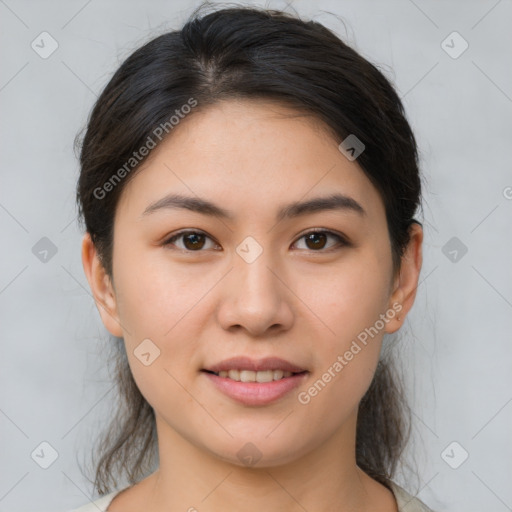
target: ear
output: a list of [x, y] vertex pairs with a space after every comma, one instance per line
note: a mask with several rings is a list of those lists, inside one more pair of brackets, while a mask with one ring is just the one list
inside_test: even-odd
[[123, 333], [119, 319], [117, 308], [117, 303], [113, 286], [109, 277], [99, 259], [96, 248], [88, 232], [83, 236], [82, 247], [82, 261], [85, 273], [97, 307], [104, 325], [111, 334], [117, 337], [123, 337]]
[[385, 332], [392, 333], [398, 330], [404, 322], [406, 315], [413, 306], [417, 290], [419, 277], [422, 265], [422, 253], [423, 231], [422, 226], [414, 221], [409, 228], [410, 234], [410, 240], [401, 259], [401, 267], [394, 280], [393, 289], [389, 301], [388, 308], [397, 311], [394, 319], [386, 324]]

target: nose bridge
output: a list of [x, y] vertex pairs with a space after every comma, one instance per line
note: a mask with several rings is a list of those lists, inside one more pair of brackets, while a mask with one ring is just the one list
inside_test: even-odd
[[241, 326], [254, 335], [261, 335], [269, 328], [275, 325], [289, 328], [293, 319], [292, 311], [286, 299], [284, 286], [275, 274], [279, 275], [279, 265], [272, 253], [254, 239], [245, 239], [236, 249], [237, 254], [234, 255], [234, 267], [230, 275], [220, 312], [219, 318], [225, 329], [235, 326]]
[[236, 285], [239, 289], [240, 297], [248, 301], [252, 301], [265, 300], [270, 307], [269, 301], [272, 302], [276, 300], [279, 293], [279, 283], [275, 275], [271, 270], [276, 264], [270, 249], [265, 248], [252, 237], [247, 237], [236, 249], [238, 260], [235, 265], [235, 274]]

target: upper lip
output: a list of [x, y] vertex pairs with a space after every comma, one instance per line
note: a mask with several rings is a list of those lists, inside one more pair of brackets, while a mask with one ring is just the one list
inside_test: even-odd
[[294, 373], [298, 373], [306, 371], [305, 369], [295, 365], [283, 359], [276, 357], [269, 357], [257, 360], [242, 356], [238, 356], [227, 359], [203, 369], [206, 370], [217, 373], [221, 371], [227, 371], [235, 369], [240, 370], [265, 371], [268, 370], [279, 370], [288, 371]]

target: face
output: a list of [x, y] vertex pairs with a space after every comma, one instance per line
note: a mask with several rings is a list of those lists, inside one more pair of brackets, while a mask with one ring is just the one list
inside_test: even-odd
[[[391, 251], [383, 200], [355, 161], [349, 161], [338, 149], [339, 142], [330, 137], [312, 117], [300, 116], [276, 104], [255, 100], [224, 102], [189, 116], [153, 152], [150, 159], [124, 188], [115, 216], [111, 315], [100, 310], [106, 326], [114, 335], [124, 337], [131, 370], [139, 389], [155, 411], [159, 433], [166, 431], [221, 459], [242, 465], [241, 450], [257, 450], [267, 466], [286, 463], [319, 447], [353, 421], [360, 401], [370, 384], [378, 362], [383, 334], [398, 329], [396, 318], [402, 296], [393, 273]], [[238, 383], [228, 377], [214, 375], [205, 371], [232, 357], [246, 357], [256, 364], [267, 358], [280, 358], [295, 367], [294, 375], [269, 383]], [[345, 196], [327, 208], [284, 208], [294, 203], [305, 203], [334, 195]], [[208, 202], [219, 210], [199, 209], [199, 201], [184, 206], [163, 198], [174, 195]], [[280, 362], [274, 363], [273, 370], [255, 375], [259, 381], [280, 377]], [[235, 371], [244, 365], [240, 361], [227, 364]]]

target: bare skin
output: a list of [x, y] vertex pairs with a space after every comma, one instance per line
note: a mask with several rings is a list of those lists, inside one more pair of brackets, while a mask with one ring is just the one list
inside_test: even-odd
[[[123, 190], [115, 217], [113, 265], [113, 281], [106, 275], [88, 234], [84, 236], [82, 251], [84, 269], [105, 327], [115, 336], [123, 337], [134, 379], [156, 414], [160, 467], [155, 473], [115, 497], [108, 512], [240, 511], [283, 510], [292, 511], [397, 512], [396, 500], [388, 489], [365, 474], [355, 463], [355, 439], [358, 404], [371, 383], [379, 358], [383, 335], [398, 330], [413, 305], [422, 263], [422, 229], [415, 223], [411, 228], [411, 240], [402, 260], [400, 273], [394, 274], [383, 200], [356, 162], [350, 162], [338, 149], [338, 143], [311, 117], [286, 115], [294, 112], [270, 102], [226, 101], [190, 115], [152, 153], [150, 158]], [[237, 354], [257, 359], [276, 355], [309, 371], [301, 387], [264, 406], [246, 406], [219, 392], [201, 369]], [[364, 208], [365, 215], [350, 209], [322, 210], [276, 222], [276, 212], [287, 203], [335, 194], [349, 195]], [[351, 346], [357, 336], [390, 311], [384, 326], [321, 391], [302, 404], [297, 393], [306, 392]], [[230, 220], [183, 209], [160, 209], [143, 216], [146, 207], [170, 193], [206, 199], [234, 214]], [[142, 364], [133, 351], [148, 337], [161, 353], [149, 366]], [[263, 252], [250, 264], [235, 251], [248, 235], [257, 241]], [[262, 456], [255, 466], [246, 466], [236, 453], [249, 442], [257, 447]], [[198, 249], [185, 234], [166, 246], [164, 242], [184, 228], [205, 235]], [[320, 245], [308, 244], [305, 235], [320, 228], [328, 235]], [[342, 234], [349, 243], [344, 245], [335, 235]]]

